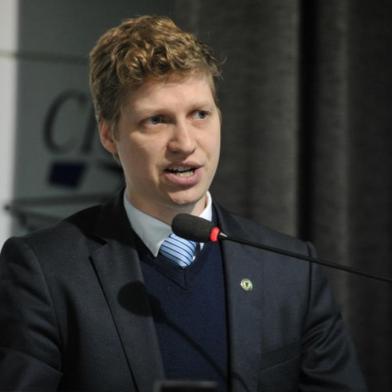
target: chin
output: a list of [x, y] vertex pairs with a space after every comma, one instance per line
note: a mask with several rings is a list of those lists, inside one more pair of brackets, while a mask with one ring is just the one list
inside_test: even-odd
[[171, 195], [170, 197], [172, 205], [174, 208], [178, 208], [182, 210], [186, 210], [187, 212], [191, 212], [196, 207], [198, 203], [202, 203], [204, 198], [205, 198], [206, 192], [205, 192], [201, 195]]

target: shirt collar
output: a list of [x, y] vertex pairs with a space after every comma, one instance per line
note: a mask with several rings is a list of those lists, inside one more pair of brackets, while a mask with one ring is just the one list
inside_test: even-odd
[[[123, 202], [128, 219], [133, 229], [154, 256], [157, 257], [161, 244], [172, 232], [171, 226], [143, 212], [132, 205], [128, 200], [124, 190]], [[210, 221], [212, 220], [212, 199], [210, 193], [207, 191], [207, 204], [203, 212], [199, 215], [200, 217]]]

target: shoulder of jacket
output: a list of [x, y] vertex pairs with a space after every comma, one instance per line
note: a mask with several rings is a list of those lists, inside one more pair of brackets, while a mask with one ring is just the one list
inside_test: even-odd
[[223, 230], [231, 231], [232, 234], [240, 235], [245, 239], [263, 243], [270, 246], [280, 247], [285, 249], [302, 253], [309, 253], [309, 244], [305, 241], [288, 234], [276, 230], [235, 213], [233, 213], [218, 205], [217, 208], [218, 218], [223, 226]]

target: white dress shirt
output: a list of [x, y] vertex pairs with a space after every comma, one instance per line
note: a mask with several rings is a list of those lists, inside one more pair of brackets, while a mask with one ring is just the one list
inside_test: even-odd
[[[172, 232], [171, 226], [143, 212], [132, 205], [128, 200], [124, 190], [123, 202], [129, 221], [133, 229], [153, 255], [157, 258], [161, 244]], [[210, 193], [207, 191], [207, 204], [204, 210], [199, 216], [210, 221], [212, 220], [212, 199]], [[202, 249], [203, 244], [200, 244]]]

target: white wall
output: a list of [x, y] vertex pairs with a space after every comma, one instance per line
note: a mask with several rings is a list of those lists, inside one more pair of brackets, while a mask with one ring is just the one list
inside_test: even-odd
[[18, 0], [2, 0], [0, 7], [0, 110], [0, 209], [0, 246], [5, 238], [9, 236], [11, 228], [11, 219], [9, 214], [5, 211], [3, 207], [12, 197], [12, 191], [14, 167], [14, 145], [15, 131], [16, 109], [16, 84], [17, 62], [16, 58], [18, 25]]
[[[77, 203], [70, 201], [77, 195], [113, 193], [121, 186], [121, 176], [112, 171], [113, 159], [105, 154], [99, 144], [91, 117], [92, 106], [89, 97], [87, 55], [99, 35], [125, 18], [147, 13], [171, 15], [173, 1], [161, 0], [140, 1], [116, 0], [108, 2], [93, 0], [0, 0], [0, 78], [0, 98], [1, 138], [0, 153], [1, 167], [0, 202], [2, 206], [10, 200], [17, 201], [19, 207], [28, 212], [27, 221], [13, 219], [12, 234], [22, 234], [30, 229], [42, 226], [46, 221], [35, 217], [30, 213], [61, 217], [94, 202], [93, 200]], [[0, 217], [0, 246], [10, 232], [10, 216], [2, 211]], [[77, 180], [77, 176], [72, 177], [73, 169], [80, 172], [79, 180], [72, 185], [67, 179]], [[87, 136], [90, 143], [89, 149], [83, 149]], [[63, 198], [62, 203], [53, 203], [53, 199]], [[47, 125], [52, 113], [51, 127]], [[56, 109], [56, 102], [62, 102]]]

